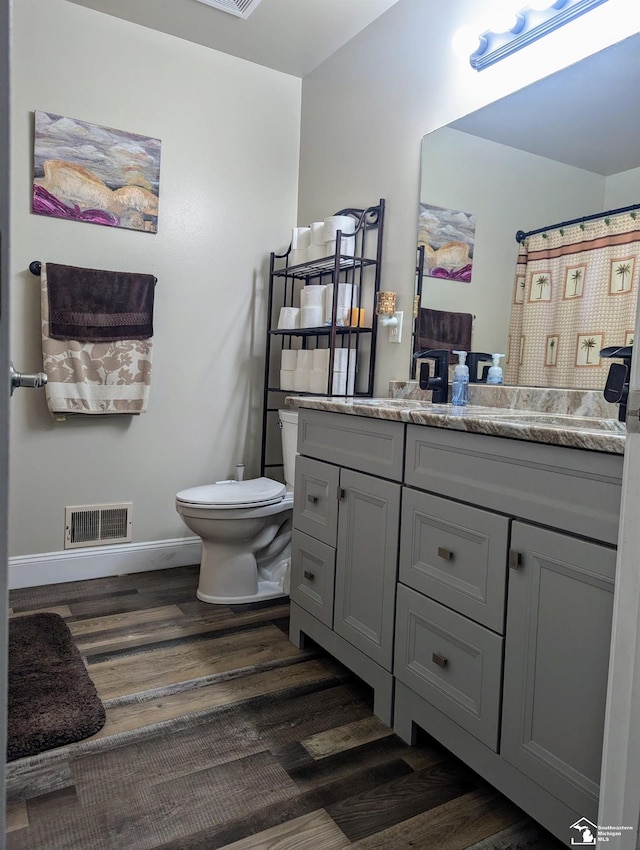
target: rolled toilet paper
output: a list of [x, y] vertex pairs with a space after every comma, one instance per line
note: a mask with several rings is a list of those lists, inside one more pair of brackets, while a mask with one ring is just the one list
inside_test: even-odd
[[292, 370], [280, 370], [280, 390], [295, 390], [294, 382], [294, 378], [295, 372]]
[[325, 240], [324, 221], [319, 222], [312, 222], [310, 226], [310, 246], [319, 245], [324, 245]]
[[349, 372], [337, 372], [333, 374], [332, 389], [332, 394], [341, 395], [353, 395], [355, 387], [355, 371], [349, 370]]
[[284, 307], [280, 309], [278, 324], [278, 329], [294, 329], [300, 326], [300, 308], [294, 307]]
[[313, 368], [313, 349], [300, 349], [298, 351], [297, 364], [296, 368], [304, 370], [309, 371]]
[[310, 370], [296, 369], [293, 374], [293, 389], [297, 392], [309, 392]]
[[326, 247], [324, 242], [320, 244], [312, 244], [307, 250], [307, 261], [311, 262], [312, 261], [324, 258], [326, 255]]
[[356, 351], [352, 348], [336, 348], [333, 354], [333, 372], [347, 372], [347, 363], [350, 372], [356, 368]]
[[351, 216], [343, 215], [335, 215], [324, 218], [324, 242], [336, 239], [337, 230], [341, 230], [342, 236], [351, 236], [355, 234], [356, 228], [356, 222]]
[[[352, 305], [358, 304], [358, 287], [351, 284], [338, 284], [338, 302], [336, 316], [336, 324], [341, 326], [347, 324]], [[325, 287], [324, 324], [331, 324], [332, 320], [334, 285], [329, 284]]]
[[310, 227], [306, 226], [302, 227], [294, 227], [292, 231], [292, 238], [291, 245], [292, 249], [305, 249], [309, 247], [310, 243]]
[[[355, 236], [345, 237], [341, 238], [340, 251], [340, 255], [354, 256], [355, 252]], [[332, 256], [336, 254], [337, 250], [337, 243], [335, 239], [334, 240], [330, 240], [325, 243], [327, 256]]]
[[312, 370], [328, 370], [329, 358], [330, 353], [328, 348], [318, 348], [313, 350], [312, 355]]
[[321, 327], [323, 324], [323, 307], [319, 306], [302, 307], [300, 313], [300, 328], [312, 328]]
[[308, 285], [303, 288], [300, 293], [300, 304], [301, 308], [310, 307], [318, 307], [322, 308], [324, 303], [324, 291], [325, 287], [322, 285]]
[[324, 370], [313, 370], [310, 372], [309, 385], [309, 391], [316, 394], [326, 394], [328, 386], [328, 373]]
[[283, 349], [281, 353], [281, 370], [290, 371], [294, 371], [297, 366], [297, 360], [298, 350], [294, 349]]
[[292, 249], [289, 255], [289, 266], [295, 266], [300, 265], [308, 262], [308, 248], [304, 247], [306, 248]]

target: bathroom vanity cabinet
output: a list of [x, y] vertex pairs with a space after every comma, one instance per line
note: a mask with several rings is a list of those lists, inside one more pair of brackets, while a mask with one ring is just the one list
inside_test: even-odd
[[[392, 693], [393, 729], [405, 740], [414, 743], [419, 727], [434, 737], [562, 840], [569, 842], [571, 825], [582, 816], [596, 822], [611, 627], [622, 456], [316, 410], [300, 409], [291, 594], [292, 639], [300, 645], [306, 633], [373, 686], [378, 710]], [[319, 545], [326, 546], [326, 575], [314, 567]], [[367, 507], [349, 507], [354, 485], [353, 501], [366, 500]], [[378, 677], [371, 674], [372, 663], [382, 671]]]
[[374, 712], [387, 723], [391, 725], [393, 684], [392, 671], [400, 503], [404, 442], [403, 424], [324, 414], [314, 411], [301, 411], [298, 428], [300, 454], [296, 461], [291, 573], [291, 640], [301, 646], [305, 634], [323, 646], [373, 687], [375, 696]]
[[[293, 266], [291, 246], [284, 254], [271, 253], [268, 285], [267, 326], [264, 383], [261, 473], [269, 476], [272, 468], [281, 466], [276, 426], [278, 409], [284, 406], [284, 395], [298, 390], [292, 386], [281, 386], [281, 352], [293, 349], [313, 350], [325, 348], [328, 352], [328, 372], [322, 386], [308, 389], [315, 395], [352, 396], [372, 396], [374, 383], [377, 328], [375, 305], [380, 282], [385, 201], [381, 198], [376, 205], [364, 209], [348, 208], [336, 214], [347, 216], [353, 223], [354, 236], [340, 235], [335, 244], [334, 254]], [[302, 290], [307, 287], [333, 285], [332, 307], [325, 312], [325, 321], [316, 327], [279, 328], [279, 316], [282, 308], [300, 307]], [[339, 300], [340, 284], [350, 284], [352, 295], [347, 310]], [[336, 353], [338, 349], [347, 350], [347, 363], [341, 362], [345, 374], [340, 374]]]

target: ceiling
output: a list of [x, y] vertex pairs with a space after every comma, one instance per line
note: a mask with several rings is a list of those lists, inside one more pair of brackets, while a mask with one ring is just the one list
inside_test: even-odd
[[244, 20], [194, 0], [68, 0], [79, 5], [102, 12], [298, 77], [304, 77], [391, 7], [398, 0], [262, 0], [248, 19]]
[[635, 99], [640, 87], [640, 35], [635, 35], [452, 123], [450, 127], [493, 141], [606, 176], [640, 167], [640, 113]]

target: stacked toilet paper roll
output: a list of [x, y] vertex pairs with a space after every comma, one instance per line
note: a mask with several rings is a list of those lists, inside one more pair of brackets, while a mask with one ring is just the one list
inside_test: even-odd
[[284, 307], [280, 309], [278, 324], [278, 329], [283, 330], [294, 329], [300, 326], [300, 308], [296, 307]]
[[312, 369], [310, 375], [309, 388], [310, 392], [317, 394], [327, 394], [328, 390], [328, 381], [329, 349], [318, 348], [313, 351], [312, 360]]
[[291, 250], [289, 260], [289, 265], [294, 266], [308, 262], [308, 251], [310, 244], [310, 237], [311, 231], [310, 227], [295, 227], [292, 231]]
[[297, 359], [298, 351], [294, 349], [283, 349], [281, 353], [280, 382], [280, 389], [285, 390], [294, 390], [294, 376], [297, 364]]
[[340, 255], [344, 255], [353, 256], [355, 252], [355, 222], [352, 217], [345, 215], [335, 215], [325, 218], [324, 223], [324, 238], [327, 255], [332, 255], [336, 253], [337, 247], [336, 242], [337, 232], [341, 231]]
[[317, 349], [312, 352], [312, 366], [309, 378], [309, 391], [316, 394], [353, 395], [355, 386], [356, 362], [356, 354], [355, 349], [340, 348], [334, 350], [333, 377], [329, 382], [329, 371], [330, 353], [329, 349]]
[[356, 359], [356, 353], [354, 349], [342, 348], [334, 350], [333, 378], [332, 382], [331, 393], [335, 395], [353, 395], [355, 387]]
[[324, 294], [325, 286], [321, 285], [310, 285], [305, 287], [301, 290], [300, 297], [300, 327], [309, 328], [322, 326], [324, 319]]
[[[338, 294], [336, 314], [336, 326], [342, 326], [348, 324], [351, 309], [358, 304], [358, 287], [352, 284], [342, 283], [338, 285]], [[324, 324], [331, 324], [333, 312], [334, 284], [329, 284], [325, 287], [324, 298]]]

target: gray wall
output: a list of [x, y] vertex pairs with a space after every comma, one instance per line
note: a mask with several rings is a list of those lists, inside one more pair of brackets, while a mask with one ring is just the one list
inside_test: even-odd
[[[39, 280], [27, 271], [32, 259], [157, 275], [153, 372], [148, 413], [137, 417], [80, 416], [56, 423], [49, 414], [43, 393], [16, 395], [12, 407], [11, 555], [62, 551], [65, 505], [133, 501], [133, 544], [188, 536], [173, 500], [178, 490], [228, 477], [239, 461], [245, 461], [248, 476], [258, 474], [265, 330], [265, 291], [269, 252], [287, 245], [296, 216], [301, 80], [62, 0], [16, 0], [13, 71], [12, 244], [12, 354], [23, 371], [41, 369]], [[152, 234], [33, 215], [30, 211], [33, 146], [33, 110], [42, 110], [159, 138], [162, 142], [158, 234]]]

